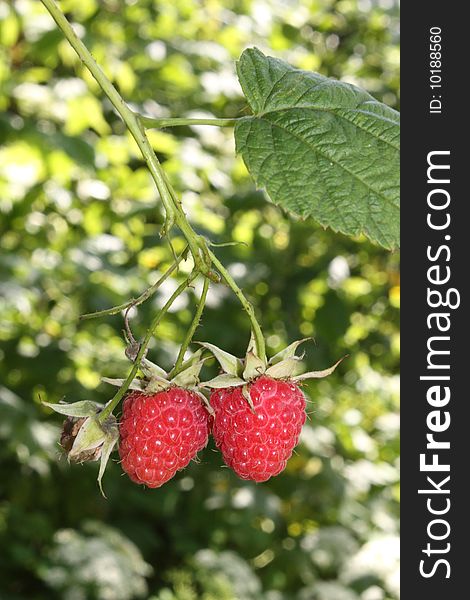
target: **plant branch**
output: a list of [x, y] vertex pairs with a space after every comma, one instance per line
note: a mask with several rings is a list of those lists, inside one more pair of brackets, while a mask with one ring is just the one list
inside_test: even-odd
[[208, 290], [209, 288], [209, 279], [204, 277], [203, 287], [196, 311], [190, 327], [187, 332], [178, 354], [178, 356], [175, 365], [170, 374], [171, 378], [178, 374], [180, 368], [183, 362], [185, 353], [188, 347], [199, 324], [204, 308]]
[[208, 249], [210, 257], [214, 265], [220, 272], [223, 278], [235, 294], [239, 300], [249, 317], [251, 323], [253, 334], [255, 339], [258, 356], [263, 360], [266, 360], [266, 356], [265, 343], [261, 328], [256, 318], [254, 308], [253, 306], [244, 295], [242, 291], [223, 264], [220, 262], [212, 251]]
[[177, 268], [180, 262], [186, 257], [188, 247], [187, 245], [181, 254], [175, 258], [175, 262], [167, 270], [153, 285], [148, 288], [137, 298], [117, 306], [107, 309], [81, 315], [80, 315], [79, 320], [87, 320], [100, 317], [107, 315], [115, 315], [131, 307], [140, 305], [153, 295], [161, 285]]
[[114, 409], [119, 403], [126, 393], [140, 366], [140, 363], [146, 352], [150, 341], [156, 330], [160, 322], [177, 297], [185, 290], [198, 275], [198, 273], [193, 271], [189, 277], [181, 283], [152, 321], [151, 325], [147, 331], [131, 370], [128, 375], [125, 381], [121, 387], [99, 415], [98, 419], [102, 424], [108, 418]]
[[161, 128], [179, 126], [188, 126], [203, 125], [225, 127], [233, 127], [239, 119], [219, 118], [151, 118], [136, 113], [143, 126], [146, 128]]
[[68, 21], [54, 0], [40, 0], [44, 5], [56, 23], [83, 63], [97, 82], [123, 120], [137, 144], [155, 183], [165, 209], [166, 217], [163, 233], [167, 234], [175, 222], [188, 242], [197, 269], [204, 273], [209, 273], [210, 267], [201, 258], [200, 248], [206, 242], [195, 233], [187, 220], [179, 201], [176, 201], [168, 188], [168, 182], [161, 165], [151, 146], [139, 117], [129, 108], [117, 90], [108, 79], [89, 51], [76, 34]]
[[[194, 231], [188, 221], [179, 200], [149, 142], [144, 127], [147, 118], [136, 114], [128, 107], [119, 93], [93, 58], [90, 52], [76, 34], [68, 21], [54, 0], [41, 0], [77, 54], [108, 98], [132, 135], [140, 150], [154, 181], [163, 203], [166, 215], [163, 233], [167, 235], [175, 222], [186, 239], [193, 257], [195, 268], [191, 281], [200, 272], [213, 281], [217, 281], [217, 275], [211, 268], [211, 262], [216, 266], [245, 309], [250, 319], [258, 353], [261, 359], [265, 359], [265, 342], [253, 308], [228, 272], [209, 248], [205, 239]], [[131, 380], [131, 373], [124, 385], [108, 406], [113, 406], [109, 409], [105, 408], [102, 414], [108, 415], [126, 391]], [[207, 124], [228, 126], [232, 126], [237, 120], [214, 119], [198, 120], [199, 125], [205, 120]], [[172, 119], [172, 124], [189, 124], [187, 119]], [[141, 355], [135, 363], [133, 376], [137, 370]], [[166, 119], [166, 125], [169, 126], [171, 120]], [[157, 120], [161, 127], [164, 120]], [[148, 344], [151, 334], [148, 338], [144, 343]], [[151, 120], [154, 126], [156, 120]], [[191, 120], [193, 125], [195, 120]]]

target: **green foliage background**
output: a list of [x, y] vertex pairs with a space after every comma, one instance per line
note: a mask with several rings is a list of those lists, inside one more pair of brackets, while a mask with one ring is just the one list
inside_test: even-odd
[[[240, 158], [234, 158], [233, 131], [214, 128], [182, 128], [151, 133], [152, 144], [180, 195], [194, 227], [218, 243], [233, 240], [247, 244], [217, 250], [254, 303], [262, 319], [270, 353], [302, 335], [316, 337], [304, 360], [309, 369], [326, 367], [347, 352], [350, 356], [331, 378], [306, 385], [310, 415], [300, 445], [283, 475], [263, 485], [243, 482], [226, 469], [212, 446], [201, 453], [199, 460], [158, 491], [140, 489], [123, 476], [116, 461], [108, 468], [104, 482], [109, 500], [101, 499], [95, 480], [97, 465], [68, 466], [57, 446], [60, 418], [41, 407], [39, 398], [51, 402], [91, 399], [105, 402], [113, 391], [99, 379], [127, 374], [120, 316], [78, 323], [79, 314], [121, 303], [143, 291], [172, 262], [168, 244], [158, 236], [163, 214], [154, 187], [132, 140], [37, 0], [0, 1], [0, 346], [0, 599], [129, 599], [141, 597], [156, 600], [382, 600], [398, 598], [398, 307], [399, 299], [398, 258], [360, 238], [351, 240], [308, 222], [293, 221], [256, 191]], [[394, 0], [208, 0], [65, 0], [60, 4], [82, 33], [85, 42], [126, 99], [150, 116], [239, 116], [247, 113], [233, 65], [244, 47], [254, 45], [299, 67], [356, 83], [387, 104], [398, 108], [398, 9]], [[249, 339], [249, 322], [226, 287], [211, 286], [208, 307], [196, 336], [240, 355]], [[149, 358], [169, 368], [195, 308], [192, 293], [180, 299], [161, 327]], [[177, 286], [173, 279], [132, 318], [133, 330], [141, 336], [157, 308]], [[182, 249], [183, 239], [174, 237], [175, 248]]]

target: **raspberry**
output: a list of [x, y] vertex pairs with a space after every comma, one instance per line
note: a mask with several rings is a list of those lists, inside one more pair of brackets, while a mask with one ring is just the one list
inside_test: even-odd
[[252, 411], [240, 387], [225, 388], [214, 391], [211, 395], [210, 401], [215, 413], [213, 424], [213, 436], [226, 462], [241, 478], [262, 482], [280, 473], [285, 467], [298, 441], [301, 430], [306, 418], [304, 396], [299, 387], [291, 381], [277, 380], [267, 376], [261, 376], [248, 385], [254, 411]]
[[120, 439], [119, 452], [123, 469], [134, 482], [144, 484], [151, 488], [159, 487], [174, 476], [177, 471], [187, 466], [191, 459], [207, 444], [209, 431], [208, 414], [196, 393], [179, 387], [171, 387], [166, 390], [150, 395], [137, 391], [130, 393], [126, 398], [123, 405], [123, 412], [120, 425]]

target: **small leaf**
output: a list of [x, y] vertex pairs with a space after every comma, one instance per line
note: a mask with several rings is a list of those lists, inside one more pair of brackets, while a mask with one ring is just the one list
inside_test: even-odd
[[221, 389], [229, 387], [237, 387], [246, 383], [245, 380], [235, 376], [227, 374], [221, 374], [210, 380], [206, 382], [201, 382], [199, 387], [205, 387], [217, 389]]
[[275, 355], [269, 360], [269, 365], [273, 365], [287, 359], [294, 357], [297, 349], [301, 344], [307, 341], [313, 339], [309, 337], [299, 340], [295, 341]]
[[315, 371], [304, 373], [293, 378], [293, 381], [297, 382], [308, 379], [319, 378], [323, 378], [331, 374], [336, 368], [346, 357], [346, 356], [339, 360], [331, 367], [327, 369], [320, 371]]
[[212, 352], [212, 353], [219, 363], [225, 373], [235, 376], [239, 375], [241, 368], [241, 361], [236, 357], [223, 350], [212, 344], [204, 342], [196, 342], [205, 348]]
[[95, 416], [99, 410], [103, 409], [103, 406], [92, 401], [86, 400], [70, 404], [64, 403], [54, 404], [45, 402], [41, 403], [57, 412], [57, 413], [73, 417], [86, 417]]
[[376, 100], [366, 92], [354, 86], [311, 72], [299, 70], [280, 60], [266, 56], [254, 47], [244, 51], [237, 65], [238, 76], [244, 93], [254, 114], [240, 119], [235, 126], [236, 147], [258, 187], [265, 188], [272, 201], [298, 217], [312, 217], [322, 225], [352, 236], [363, 233], [372, 240], [389, 249], [399, 246], [399, 113]]
[[291, 378], [299, 366], [300, 358], [293, 356], [275, 364], [271, 366], [266, 370], [266, 374], [275, 379], [284, 379]]
[[263, 360], [262, 360], [251, 351], [248, 351], [245, 361], [245, 368], [243, 374], [243, 380], [248, 381], [260, 376], [264, 373], [266, 369], [266, 365]]

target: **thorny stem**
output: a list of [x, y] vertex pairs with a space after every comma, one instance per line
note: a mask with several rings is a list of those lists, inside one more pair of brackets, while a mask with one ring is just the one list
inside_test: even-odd
[[198, 305], [190, 327], [187, 332], [178, 354], [178, 356], [175, 365], [170, 374], [170, 378], [174, 377], [179, 371], [183, 362], [185, 353], [199, 324], [204, 308], [208, 290], [209, 288], [209, 279], [204, 278], [203, 287]]
[[224, 127], [233, 127], [239, 119], [219, 118], [150, 118], [139, 114], [138, 117], [145, 128], [161, 128], [177, 126], [185, 126], [204, 125]]
[[[265, 360], [265, 344], [261, 329], [254, 313], [254, 309], [236, 283], [222, 264], [208, 247], [205, 239], [194, 231], [188, 221], [179, 200], [150, 144], [145, 131], [145, 127], [181, 125], [205, 125], [233, 126], [238, 119], [152, 119], [136, 114], [130, 109], [114, 86], [107, 78], [86, 47], [76, 34], [68, 21], [54, 0], [41, 0], [62, 32], [77, 54], [108, 98], [132, 135], [140, 150], [159, 192], [166, 214], [164, 229], [163, 233], [167, 235], [175, 222], [186, 239], [194, 261], [194, 271], [188, 280], [178, 288], [161, 311], [159, 312], [147, 333], [134, 365], [126, 381], [100, 415], [100, 420], [107, 418], [127, 390], [136, 372], [154, 330], [170, 305], [177, 296], [200, 273], [211, 280], [218, 282], [218, 274], [211, 269], [211, 263], [217, 267], [228, 285], [239, 299], [250, 319], [259, 357]], [[127, 303], [109, 310], [82, 316], [82, 318], [90, 318], [104, 314], [112, 314], [126, 308], [133, 303]]]
[[53, 0], [41, 0], [83, 63], [88, 69], [125, 123], [137, 144], [153, 178], [163, 203], [166, 214], [164, 233], [168, 233], [175, 222], [180, 229], [188, 242], [197, 269], [203, 273], [208, 273], [211, 269], [202, 259], [200, 250], [206, 241], [196, 234], [187, 220], [180, 202], [175, 200], [168, 188], [168, 183], [160, 163], [151, 146], [139, 117], [129, 108], [114, 86], [107, 78], [86, 47], [76, 34], [67, 19]]
[[148, 288], [137, 298], [117, 306], [107, 309], [85, 314], [79, 317], [80, 320], [87, 320], [108, 315], [115, 315], [131, 307], [140, 305], [153, 295], [162, 284], [177, 268], [180, 262], [186, 257], [188, 247], [187, 245], [181, 254], [175, 258], [175, 262], [167, 270], [153, 285]]
[[109, 417], [114, 409], [119, 403], [126, 393], [139, 368], [141, 361], [147, 350], [148, 345], [160, 322], [174, 301], [192, 282], [198, 275], [194, 270], [189, 277], [184, 281], [180, 285], [171, 296], [154, 318], [151, 325], [147, 331], [131, 370], [123, 384], [114, 396], [99, 415], [98, 420], [102, 423]]
[[247, 313], [250, 320], [256, 344], [256, 347], [258, 355], [263, 361], [266, 360], [265, 341], [259, 324], [256, 318], [253, 306], [247, 299], [228, 271], [209, 248], [208, 251], [214, 265], [220, 272], [223, 278], [238, 298], [243, 307]]

